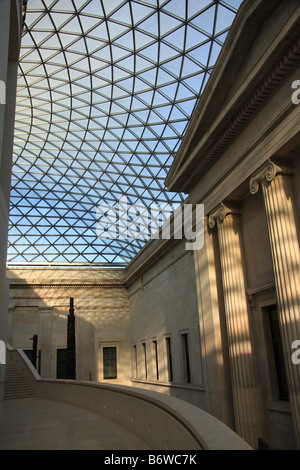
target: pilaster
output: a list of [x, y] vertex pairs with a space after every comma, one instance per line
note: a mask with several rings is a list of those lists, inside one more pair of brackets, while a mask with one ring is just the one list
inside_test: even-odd
[[199, 320], [205, 388], [208, 411], [231, 428], [235, 430], [235, 425], [230, 371], [227, 342], [226, 326], [224, 316], [224, 307], [220, 275], [219, 261], [217, 242], [215, 235], [209, 230], [207, 217], [205, 217], [204, 229], [205, 245], [203, 249], [194, 251], [194, 257], [197, 291]]
[[262, 423], [262, 411], [261, 392], [259, 386], [251, 337], [242, 254], [239, 214], [239, 209], [221, 204], [210, 214], [209, 221], [210, 229], [217, 225], [220, 250], [226, 319], [233, 392], [236, 426], [236, 430], [253, 448], [257, 448], [259, 438], [263, 438]]
[[298, 236], [294, 210], [291, 180], [292, 169], [286, 166], [280, 166], [268, 160], [250, 179], [250, 192], [255, 195], [261, 187], [263, 193], [272, 255], [277, 295], [280, 326], [289, 386], [289, 392], [293, 418], [299, 448], [300, 446], [300, 366], [293, 364], [291, 358], [293, 350], [292, 345], [294, 341], [300, 340], [300, 257]]

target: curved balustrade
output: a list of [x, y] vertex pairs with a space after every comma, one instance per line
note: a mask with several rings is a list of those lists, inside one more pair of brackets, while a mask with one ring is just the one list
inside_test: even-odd
[[119, 423], [144, 440], [153, 449], [162, 450], [166, 449], [175, 450], [251, 450], [248, 444], [224, 424], [207, 413], [193, 405], [173, 397], [167, 396], [159, 393], [126, 386], [100, 383], [62, 380], [42, 379], [37, 373], [22, 351], [8, 348], [7, 360], [11, 363], [17, 364], [35, 392], [36, 397], [60, 401], [79, 406], [91, 410]]

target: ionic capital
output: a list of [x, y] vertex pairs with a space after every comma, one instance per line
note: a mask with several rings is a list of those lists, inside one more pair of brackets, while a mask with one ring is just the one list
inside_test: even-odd
[[219, 206], [217, 206], [215, 210], [210, 213], [208, 221], [209, 226], [211, 229], [214, 228], [217, 222], [221, 222], [230, 214], [238, 214], [241, 212], [238, 208], [221, 203]]
[[287, 166], [280, 166], [270, 161], [268, 161], [258, 169], [253, 175], [250, 180], [249, 190], [251, 194], [255, 194], [258, 192], [261, 185], [266, 182], [271, 182], [276, 176], [280, 174], [284, 175], [288, 175], [292, 174], [292, 169]]

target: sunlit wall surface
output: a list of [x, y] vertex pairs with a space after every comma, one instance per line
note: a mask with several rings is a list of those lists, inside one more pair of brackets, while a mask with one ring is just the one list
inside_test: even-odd
[[8, 265], [84, 263], [96, 265], [127, 265], [147, 242], [139, 239], [98, 238], [96, 231], [98, 223], [96, 209], [101, 204], [116, 205], [122, 196], [127, 198], [129, 204], [140, 204], [148, 208], [153, 203], [178, 205], [184, 199], [183, 195], [166, 192], [164, 181], [195, 107], [210, 75], [241, 1], [175, 0], [29, 0], [20, 58], [17, 99], [8, 255]]

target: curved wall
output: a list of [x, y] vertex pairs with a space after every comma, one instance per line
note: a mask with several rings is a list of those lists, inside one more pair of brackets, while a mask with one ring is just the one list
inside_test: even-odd
[[9, 349], [8, 358], [9, 362], [17, 365], [33, 388], [37, 397], [65, 402], [89, 409], [119, 423], [143, 439], [153, 450], [251, 450], [250, 446], [225, 425], [205, 412], [194, 406], [176, 398], [131, 387], [75, 381], [49, 380], [41, 379], [31, 365], [23, 352]]

